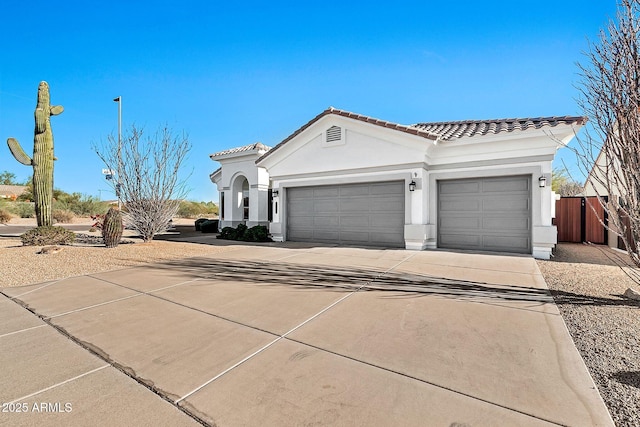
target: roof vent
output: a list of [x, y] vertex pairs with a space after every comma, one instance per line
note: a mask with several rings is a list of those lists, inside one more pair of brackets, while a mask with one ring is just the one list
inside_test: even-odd
[[331, 126], [326, 132], [326, 142], [328, 143], [338, 141], [342, 140], [341, 139], [341, 128], [337, 126]]

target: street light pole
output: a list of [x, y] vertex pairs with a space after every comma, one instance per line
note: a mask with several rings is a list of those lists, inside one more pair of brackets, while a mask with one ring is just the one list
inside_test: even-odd
[[118, 139], [117, 156], [118, 166], [116, 184], [116, 190], [118, 202], [118, 209], [121, 210], [120, 187], [121, 165], [121, 156], [122, 134], [122, 100], [120, 95], [112, 101], [119, 103], [118, 104]]

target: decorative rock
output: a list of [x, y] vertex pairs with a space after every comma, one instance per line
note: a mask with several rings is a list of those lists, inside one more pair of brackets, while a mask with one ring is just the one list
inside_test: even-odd
[[624, 296], [630, 299], [637, 300], [639, 300], [640, 302], [640, 292], [637, 291], [632, 288], [629, 288], [625, 291]]
[[42, 248], [40, 252], [37, 253], [41, 254], [55, 254], [63, 250], [63, 248], [59, 246], [55, 245], [56, 246], [46, 246]]

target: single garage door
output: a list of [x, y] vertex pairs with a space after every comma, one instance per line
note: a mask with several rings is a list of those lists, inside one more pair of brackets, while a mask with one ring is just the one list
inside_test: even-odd
[[512, 176], [438, 181], [438, 246], [444, 248], [531, 253], [531, 176]]
[[287, 192], [287, 240], [293, 241], [335, 243], [347, 245], [365, 245], [399, 247], [404, 247], [404, 181], [337, 185], [290, 188]]

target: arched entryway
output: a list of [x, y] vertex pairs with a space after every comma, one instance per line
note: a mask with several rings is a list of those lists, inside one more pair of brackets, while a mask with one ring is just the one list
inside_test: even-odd
[[246, 177], [242, 175], [238, 175], [233, 181], [232, 190], [232, 221], [248, 221], [250, 212], [250, 186]]

